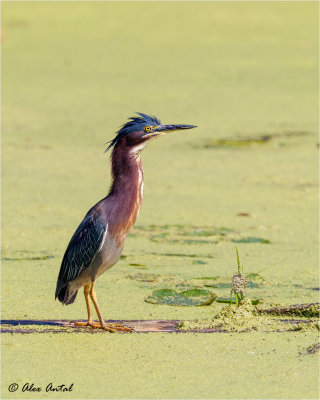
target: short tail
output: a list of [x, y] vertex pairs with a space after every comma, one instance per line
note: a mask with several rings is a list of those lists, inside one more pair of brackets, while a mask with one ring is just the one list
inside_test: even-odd
[[55, 298], [59, 298], [57, 299], [63, 304], [68, 305], [73, 303], [74, 302], [77, 295], [78, 290], [77, 290], [74, 292], [70, 293], [69, 288], [68, 290], [68, 285], [67, 285], [63, 287], [58, 291], [57, 289], [56, 293]]

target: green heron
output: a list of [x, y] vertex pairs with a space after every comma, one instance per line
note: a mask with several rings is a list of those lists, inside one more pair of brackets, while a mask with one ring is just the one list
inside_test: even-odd
[[[112, 181], [111, 187], [107, 196], [101, 200], [90, 209], [72, 237], [63, 258], [57, 282], [55, 297], [63, 304], [72, 304], [75, 300], [78, 290], [83, 286], [88, 316], [88, 322], [74, 322], [79, 326], [89, 326], [95, 328], [101, 328], [110, 332], [119, 331], [130, 331], [131, 329], [115, 324], [107, 325], [104, 321], [98, 305], [94, 287], [95, 280], [103, 273], [117, 263], [120, 257], [126, 238], [133, 226], [138, 216], [142, 201], [144, 184], [142, 163], [139, 155], [149, 140], [174, 131], [194, 128], [194, 125], [162, 125], [158, 118], [144, 114], [138, 113], [139, 117], [132, 117], [120, 129], [105, 151], [112, 149], [111, 157]], [[99, 319], [99, 323], [93, 322], [90, 304], [91, 298]]]

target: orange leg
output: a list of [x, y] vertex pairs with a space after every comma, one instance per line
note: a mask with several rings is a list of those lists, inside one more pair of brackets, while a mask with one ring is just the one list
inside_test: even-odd
[[[94, 283], [84, 286], [84, 294], [88, 315], [88, 322], [74, 322], [75, 326], [89, 326], [93, 328], [98, 328], [103, 329], [109, 332], [115, 332], [119, 331], [128, 332], [133, 332], [133, 329], [117, 324], [105, 324], [98, 304], [94, 288]], [[100, 323], [93, 322], [91, 309], [90, 302], [90, 298], [91, 298], [98, 316]]]
[[84, 295], [86, 303], [87, 310], [88, 316], [88, 322], [78, 322], [76, 321], [74, 322], [76, 326], [93, 326], [94, 323], [92, 319], [92, 315], [90, 303], [90, 288], [91, 284], [84, 286]]
[[103, 329], [109, 332], [115, 332], [119, 331], [128, 332], [133, 332], [133, 329], [117, 324], [105, 324], [99, 307], [98, 304], [94, 288], [94, 283], [91, 284], [90, 292], [90, 296], [96, 310], [100, 323], [94, 323], [90, 324], [92, 327], [97, 328]]

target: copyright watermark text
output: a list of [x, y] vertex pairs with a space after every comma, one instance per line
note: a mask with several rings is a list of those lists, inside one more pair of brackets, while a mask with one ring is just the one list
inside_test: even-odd
[[43, 392], [41, 391], [50, 392], [71, 392], [73, 389], [74, 384], [72, 383], [69, 385], [62, 384], [58, 385], [56, 385], [51, 382], [44, 387], [38, 386], [33, 383], [28, 382], [21, 385], [17, 383], [11, 383], [8, 387], [8, 391], [13, 393], [18, 391], [25, 392]]

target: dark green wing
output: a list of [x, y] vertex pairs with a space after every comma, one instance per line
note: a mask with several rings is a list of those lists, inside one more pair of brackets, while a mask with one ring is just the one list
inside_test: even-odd
[[73, 236], [67, 248], [62, 261], [56, 287], [55, 298], [58, 297], [59, 301], [64, 302], [66, 289], [68, 283], [76, 279], [83, 270], [89, 267], [89, 266], [94, 259], [103, 242], [107, 227], [106, 223], [100, 219], [89, 215], [85, 217], [85, 218], [79, 226]]

